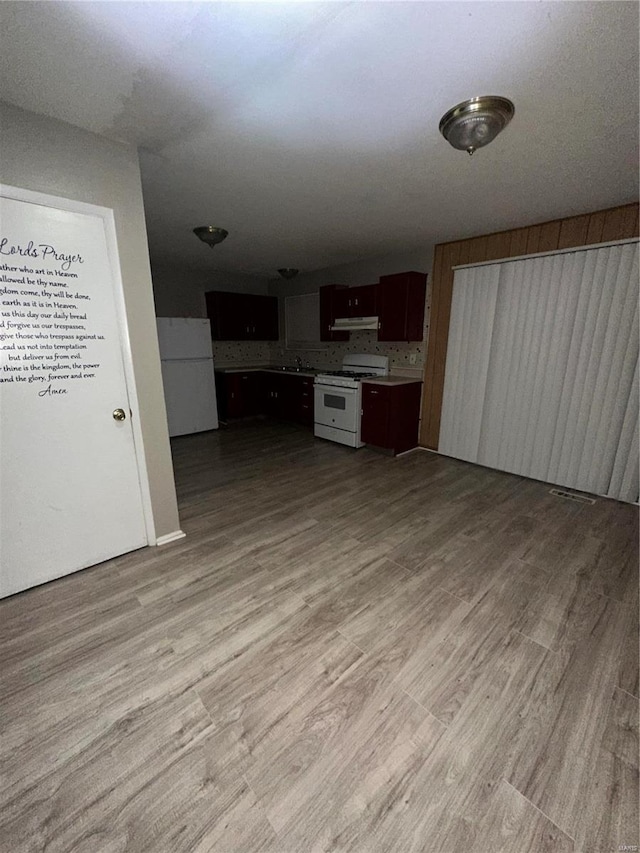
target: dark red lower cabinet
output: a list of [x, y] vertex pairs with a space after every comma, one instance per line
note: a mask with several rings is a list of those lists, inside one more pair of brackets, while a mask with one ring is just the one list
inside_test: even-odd
[[363, 382], [362, 395], [362, 409], [361, 436], [364, 443], [392, 451], [395, 455], [418, 446], [418, 434], [422, 383], [417, 381], [399, 385], [386, 385]]
[[258, 414], [262, 409], [261, 397], [256, 373], [251, 371], [243, 372], [237, 372], [215, 371], [216, 393], [219, 417], [224, 421], [231, 419], [252, 416]]
[[314, 381], [312, 377], [265, 371], [234, 372], [221, 370], [216, 372], [216, 387], [219, 416], [222, 421], [262, 414], [279, 419], [294, 422], [313, 427], [314, 418]]

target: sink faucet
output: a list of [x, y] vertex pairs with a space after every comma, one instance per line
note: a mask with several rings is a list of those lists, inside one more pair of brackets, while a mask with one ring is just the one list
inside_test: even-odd
[[296, 356], [297, 357], [295, 359], [297, 368], [299, 371], [302, 367], [302, 360], [300, 356]]

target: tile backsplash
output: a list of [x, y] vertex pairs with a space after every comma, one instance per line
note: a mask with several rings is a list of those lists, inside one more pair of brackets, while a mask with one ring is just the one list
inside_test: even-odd
[[[336, 369], [341, 367], [344, 355], [355, 353], [363, 353], [389, 356], [390, 367], [404, 367], [413, 366], [420, 367], [424, 364], [425, 342], [379, 342], [375, 331], [351, 331], [349, 341], [328, 343], [321, 349], [302, 350], [304, 349], [287, 350], [283, 341], [271, 343], [271, 359], [272, 363], [294, 364], [297, 355], [305, 362], [315, 367]], [[410, 354], [416, 354], [415, 365], [410, 365]]]
[[[352, 353], [361, 353], [385, 355], [389, 357], [391, 368], [423, 367], [426, 348], [425, 342], [378, 342], [376, 331], [352, 331], [350, 341], [321, 344], [312, 349], [286, 349], [285, 341], [271, 342], [213, 342], [213, 354], [216, 367], [244, 365], [281, 364], [295, 365], [297, 356], [312, 367], [332, 369], [340, 368], [344, 355]], [[409, 361], [412, 354], [416, 356], [414, 364]]]
[[261, 341], [212, 341], [214, 364], [217, 368], [230, 365], [258, 365], [270, 363], [272, 356], [271, 347], [277, 342]]

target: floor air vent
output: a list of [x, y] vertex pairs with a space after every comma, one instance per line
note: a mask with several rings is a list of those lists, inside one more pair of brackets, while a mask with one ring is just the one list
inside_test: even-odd
[[551, 489], [549, 494], [580, 503], [592, 505], [596, 503], [595, 499], [563, 490], [559, 489]]

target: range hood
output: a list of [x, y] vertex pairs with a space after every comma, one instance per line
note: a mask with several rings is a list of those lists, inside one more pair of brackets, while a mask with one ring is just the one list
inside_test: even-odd
[[335, 318], [334, 323], [331, 327], [331, 331], [362, 330], [377, 330], [379, 325], [378, 316], [370, 316], [368, 317], [357, 317]]

